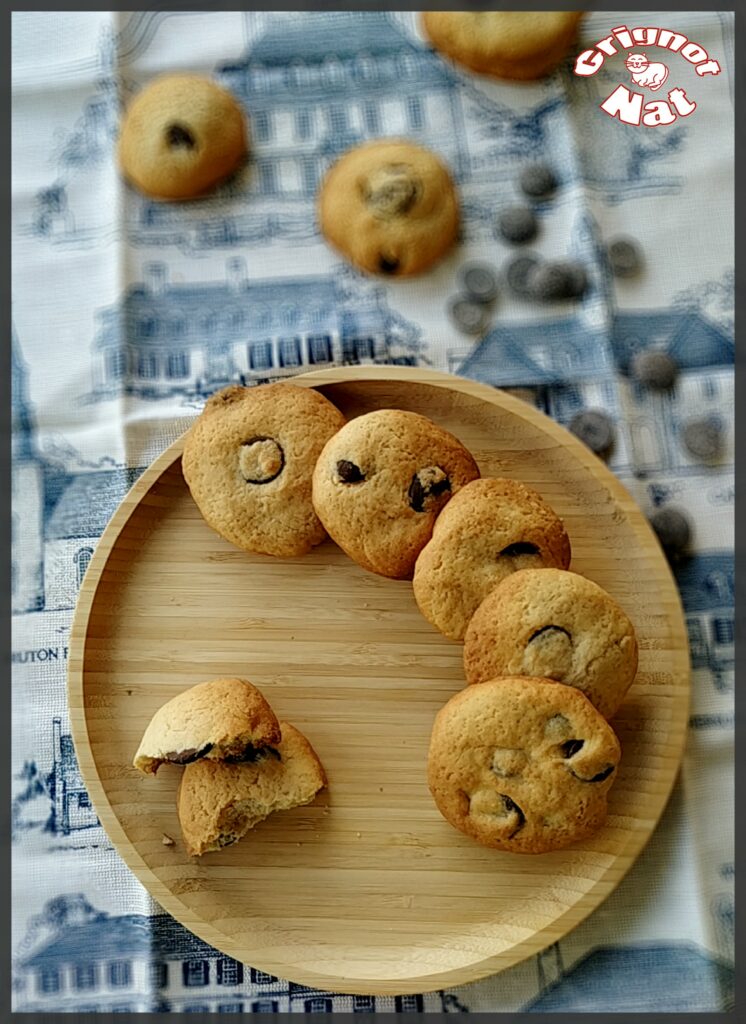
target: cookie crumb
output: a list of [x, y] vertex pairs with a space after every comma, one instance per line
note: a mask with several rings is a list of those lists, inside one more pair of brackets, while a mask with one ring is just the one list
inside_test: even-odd
[[356, 836], [358, 839], [361, 838], [362, 833], [359, 831], [357, 831], [356, 834]]
[[168, 847], [175, 846], [175, 840], [167, 834], [163, 833], [162, 836], [162, 844]]

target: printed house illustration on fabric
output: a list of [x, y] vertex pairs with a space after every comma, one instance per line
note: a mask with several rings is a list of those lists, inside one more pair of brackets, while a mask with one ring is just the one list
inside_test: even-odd
[[71, 734], [62, 732], [61, 718], [55, 717], [52, 722], [53, 744], [51, 768], [46, 774], [37, 767], [37, 760], [26, 761], [21, 772], [16, 775], [12, 806], [12, 837], [14, 841], [30, 830], [39, 829], [58, 837], [97, 827], [99, 823], [80, 774]]
[[71, 473], [43, 456], [36, 448], [32, 407], [28, 397], [27, 372], [15, 334], [12, 343], [12, 549], [11, 572], [12, 611], [16, 613], [69, 608], [74, 606], [78, 590], [98, 539], [108, 521], [140, 470], [117, 468]]
[[[187, 251], [231, 247], [280, 238], [311, 241], [317, 236], [313, 198], [325, 170], [342, 151], [366, 139], [400, 134], [433, 148], [447, 160], [461, 188], [467, 234], [490, 233], [496, 202], [511, 195], [515, 161], [549, 157], [565, 185], [578, 179], [578, 164], [571, 159], [567, 135], [585, 131], [583, 118], [569, 127], [573, 104], [582, 102], [571, 91], [590, 89], [589, 83], [568, 72], [564, 83], [571, 97], [569, 106], [561, 96], [542, 97], [531, 107], [498, 102], [424, 44], [413, 38], [388, 12], [327, 12], [323, 20], [306, 12], [266, 15], [263, 33], [249, 44], [244, 60], [216, 68], [216, 77], [243, 102], [250, 121], [252, 152], [250, 167], [208, 199], [185, 204], [156, 203], [129, 188], [124, 208], [129, 241], [136, 245], [176, 245]], [[151, 15], [136, 12], [102, 50], [98, 94], [88, 99], [77, 125], [60, 149], [58, 178], [36, 194], [36, 213], [28, 230], [62, 244], [93, 245], [97, 231], [113, 230], [106, 211], [88, 206], [90, 189], [85, 186], [86, 171], [112, 158], [121, 110], [118, 53], [140, 54], [151, 35], [139, 29]], [[588, 148], [584, 185], [618, 203], [641, 193], [676, 192], [681, 180], [667, 168], [683, 146], [687, 129], [630, 136], [617, 125], [601, 123], [583, 143]]]
[[[166, 914], [149, 917], [140, 914], [108, 915], [96, 911], [83, 896], [62, 897], [49, 901], [35, 930], [25, 939], [23, 952], [15, 958], [16, 1009], [20, 1012], [238, 1012], [265, 1013], [281, 1011], [320, 1013], [335, 1011], [375, 1012], [376, 997], [332, 995], [290, 983], [243, 965], [215, 950]], [[398, 1012], [440, 1011], [445, 1008], [440, 993], [395, 997], [393, 1008]], [[250, 984], [253, 994], [245, 993]]]
[[421, 331], [387, 307], [383, 288], [358, 284], [352, 274], [271, 279], [248, 278], [244, 259], [234, 258], [228, 261], [226, 282], [213, 284], [177, 284], [169, 282], [165, 263], [147, 264], [145, 283], [130, 286], [120, 304], [98, 314], [99, 327], [94, 341], [93, 400], [108, 398], [124, 392], [153, 399], [175, 394], [205, 395], [228, 384], [262, 381], [297, 374], [299, 370], [338, 364], [381, 363], [414, 365]]

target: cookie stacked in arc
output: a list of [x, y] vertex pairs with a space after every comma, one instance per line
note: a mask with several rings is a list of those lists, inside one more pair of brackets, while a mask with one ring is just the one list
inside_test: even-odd
[[[518, 852], [547, 852], [587, 836], [604, 822], [607, 798], [620, 758], [619, 743], [607, 720], [616, 712], [636, 674], [637, 645], [631, 621], [601, 586], [569, 570], [571, 547], [563, 522], [537, 491], [509, 478], [482, 478], [476, 460], [458, 438], [422, 415], [398, 409], [378, 409], [348, 421], [325, 397], [292, 383], [228, 389], [213, 395], [186, 437], [183, 461], [184, 476], [205, 520], [225, 538], [246, 551], [289, 557], [305, 553], [328, 536], [363, 569], [394, 579], [410, 579], [420, 612], [445, 636], [463, 643], [466, 686], [437, 713], [427, 762], [430, 788], [438, 809], [452, 825], [485, 845]], [[191, 766], [180, 791], [180, 809], [200, 803], [191, 781], [233, 792], [219, 747], [211, 740], [210, 753], [197, 752], [200, 780]], [[234, 833], [212, 829], [209, 845]]]
[[156, 712], [145, 731], [132, 764], [144, 774], [155, 775], [164, 762], [184, 767], [177, 795], [177, 810], [187, 853], [198, 856], [225, 847], [242, 838], [250, 829], [273, 813], [309, 803], [328, 783], [321, 763], [306, 737], [290, 723], [280, 721], [260, 691], [245, 679], [223, 678], [200, 683], [174, 697]]

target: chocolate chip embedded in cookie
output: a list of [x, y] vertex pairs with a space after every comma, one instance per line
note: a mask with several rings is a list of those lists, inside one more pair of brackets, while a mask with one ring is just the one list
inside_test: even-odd
[[330, 169], [319, 192], [318, 211], [321, 231], [330, 243], [355, 265], [371, 273], [389, 276], [407, 276], [420, 273], [445, 254], [456, 239], [459, 221], [458, 204], [451, 176], [443, 162], [431, 151], [403, 140], [375, 140], [345, 153]]
[[309, 803], [328, 784], [321, 762], [305, 736], [287, 722], [280, 722], [281, 738], [269, 756], [254, 758], [243, 763], [228, 763], [224, 761], [199, 761], [186, 767], [181, 780], [177, 797], [177, 809], [187, 853], [194, 856], [221, 849], [236, 842], [258, 823], [273, 813]]
[[449, 823], [484, 846], [519, 853], [540, 853], [558, 849], [587, 837], [603, 825], [607, 812], [607, 794], [613, 783], [621, 754], [619, 743], [610, 726], [578, 690], [537, 678], [498, 678], [458, 692], [437, 714], [431, 736], [428, 759], [428, 783], [439, 811]]
[[147, 195], [160, 199], [178, 200], [199, 196], [235, 171], [244, 160], [247, 152], [247, 131], [242, 108], [231, 94], [209, 79], [194, 75], [173, 74], [158, 78], [140, 91], [129, 105], [123, 118], [118, 146], [119, 161], [125, 177]]
[[570, 561], [570, 543], [561, 520], [536, 491], [516, 481], [498, 478], [482, 478], [464, 486], [438, 517], [430, 540], [419, 555], [415, 567], [413, 583], [415, 598], [422, 613], [444, 635], [457, 641], [463, 638], [470, 619], [484, 598], [504, 578], [519, 569], [550, 567], [566, 568]]
[[259, 690], [247, 681], [235, 678], [220, 678], [196, 685], [178, 694], [161, 707], [153, 716], [145, 732], [133, 762], [134, 766], [145, 774], [155, 774], [162, 763], [171, 763], [184, 766], [206, 759], [239, 761], [256, 759], [258, 753], [278, 743], [280, 738], [279, 723], [271, 708]]
[[469, 481], [479, 477], [479, 470], [472, 456], [457, 438], [420, 414], [392, 409], [383, 409], [358, 417], [351, 421], [326, 444], [316, 465], [313, 478], [313, 501], [316, 511], [329, 534], [348, 555], [365, 568], [388, 577], [407, 578], [411, 575], [416, 557], [430, 537], [436, 518], [446, 503]]
[[583, 12], [509, 12], [487, 11], [477, 12], [429, 11], [422, 14], [423, 29], [435, 48], [454, 61], [482, 74], [509, 79], [535, 79], [548, 74], [565, 56], [575, 35]]
[[318, 392], [286, 382], [249, 388], [229, 387], [212, 396], [186, 437], [182, 462], [183, 473], [192, 495], [206, 522], [226, 539], [244, 550], [284, 557], [304, 554], [326, 537], [311, 501], [311, 479], [314, 465], [326, 441], [346, 422], [341, 412]]
[[491, 591], [476, 611], [467, 629], [464, 644], [464, 669], [468, 683], [477, 683], [502, 675], [527, 675], [544, 677], [580, 689], [605, 718], [611, 718], [621, 704], [637, 670], [638, 650], [634, 628], [628, 617], [606, 591], [589, 579], [561, 569], [549, 568], [540, 570], [523, 569], [509, 576]]

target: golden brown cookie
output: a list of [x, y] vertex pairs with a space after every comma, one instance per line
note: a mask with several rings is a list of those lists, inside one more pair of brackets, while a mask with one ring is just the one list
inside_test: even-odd
[[156, 712], [145, 731], [133, 762], [134, 766], [145, 774], [155, 774], [163, 762], [185, 765], [201, 759], [237, 761], [254, 758], [258, 751], [277, 743], [281, 737], [279, 723], [270, 706], [258, 689], [247, 681], [236, 678], [219, 678], [196, 685], [176, 695]]
[[430, 538], [437, 515], [449, 499], [469, 481], [479, 476], [479, 470], [473, 457], [457, 438], [420, 414], [394, 409], [381, 409], [355, 418], [327, 442], [317, 462], [313, 477], [313, 502], [318, 515], [331, 537], [351, 558], [370, 571], [392, 578], [410, 578], [418, 554]]
[[451, 175], [441, 159], [429, 150], [404, 140], [388, 139], [366, 143], [344, 154], [331, 168], [323, 181], [318, 198], [318, 212], [320, 228], [325, 237], [345, 258], [369, 273], [393, 276], [410, 276], [420, 273], [442, 257], [456, 240], [459, 223], [458, 203]]
[[548, 12], [544, 11], [522, 12], [492, 11], [469, 12], [428, 11], [421, 14], [424, 31], [436, 49], [454, 61], [476, 72], [499, 78], [525, 80], [539, 78], [549, 73], [565, 56], [575, 35], [583, 12]]
[[539, 675], [580, 689], [605, 718], [610, 718], [620, 706], [637, 670], [638, 651], [634, 628], [628, 617], [606, 591], [589, 579], [561, 569], [526, 569], [508, 576], [489, 594], [476, 611], [467, 629], [464, 644], [464, 669], [468, 683], [478, 683], [502, 675]]
[[312, 506], [311, 482], [314, 465], [325, 444], [346, 422], [341, 412], [317, 391], [286, 382], [250, 387], [231, 386], [211, 396], [186, 437], [182, 461], [183, 473], [192, 496], [206, 522], [228, 541], [247, 551], [283, 557], [303, 555], [325, 538], [325, 532]]
[[500, 678], [464, 689], [451, 698], [435, 717], [428, 757], [428, 784], [440, 812], [450, 824], [483, 845], [517, 853], [540, 853], [558, 849], [589, 836], [603, 824], [607, 811], [607, 794], [613, 782], [622, 751], [613, 730], [578, 689], [536, 678]]
[[247, 132], [243, 110], [233, 96], [210, 79], [195, 75], [173, 74], [158, 78], [142, 89], [127, 107], [122, 123], [118, 146], [119, 165], [127, 179], [145, 194], [157, 199], [176, 200], [199, 196], [233, 173], [244, 160], [247, 152]]
[[278, 744], [251, 763], [230, 764], [225, 762], [201, 760], [189, 765], [183, 773], [177, 796], [177, 810], [187, 852], [193, 856], [220, 849], [237, 841], [258, 823], [273, 813], [309, 803], [328, 784], [321, 762], [307, 739], [291, 725], [281, 721], [281, 738]]
[[455, 640], [462, 640], [470, 619], [484, 598], [504, 578], [519, 569], [552, 566], [566, 569], [570, 561], [570, 543], [561, 520], [537, 492], [519, 482], [500, 478], [482, 478], [466, 485], [451, 500], [436, 521], [431, 539], [421, 552], [416, 562], [413, 581], [415, 599], [424, 616], [444, 635]]

